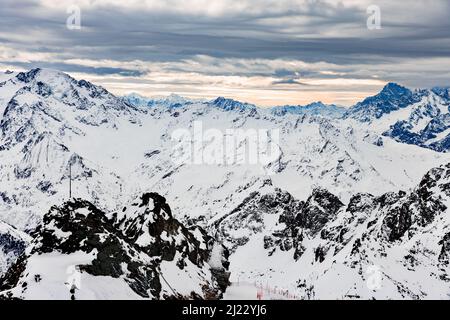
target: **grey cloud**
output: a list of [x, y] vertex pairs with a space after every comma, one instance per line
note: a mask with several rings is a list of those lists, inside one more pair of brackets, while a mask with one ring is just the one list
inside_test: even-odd
[[301, 82], [295, 79], [286, 79], [278, 81], [273, 81], [272, 83], [273, 85], [288, 84], [292, 84], [304, 86], [307, 86], [307, 84]]
[[[155, 11], [131, 7], [102, 6], [95, 9], [83, 8], [82, 13], [82, 31], [68, 30], [65, 25], [68, 14], [62, 8], [45, 8], [36, 0], [1, 0], [0, 23], [0, 44], [20, 51], [53, 53], [64, 59], [106, 59], [125, 62], [135, 60], [154, 62], [178, 62], [204, 55], [222, 59], [290, 59], [312, 63], [321, 61], [341, 65], [344, 77], [361, 78], [371, 78], [376, 71], [392, 80], [415, 86], [425, 86], [450, 83], [449, 72], [435, 68], [430, 73], [415, 70], [415, 65], [405, 65], [403, 70], [389, 70], [389, 66], [408, 59], [434, 59], [450, 57], [450, 21], [442, 18], [450, 15], [450, 6], [446, 0], [437, 0], [432, 4], [441, 8], [438, 13], [428, 11], [431, 2], [407, 0], [393, 5], [388, 1], [381, 1], [383, 30], [367, 31], [365, 6], [348, 5], [345, 0], [336, 5], [331, 1], [312, 1], [299, 5], [289, 2], [272, 8], [267, 1], [253, 1], [254, 9], [215, 15], [167, 10]], [[108, 75], [116, 74], [137, 77], [146, 71], [123, 68], [99, 68], [80, 65], [41, 61], [38, 65], [59, 68], [64, 71]], [[298, 83], [291, 70], [273, 70], [271, 74], [255, 71], [251, 74], [244, 70], [245, 75], [282, 77], [276, 84]], [[302, 76], [329, 78], [333, 77], [313, 71], [298, 70]], [[27, 67], [37, 63], [15, 62], [10, 64]], [[175, 66], [168, 70], [189, 72], [185, 67]], [[237, 73], [224, 70], [220, 73], [225, 75]]]

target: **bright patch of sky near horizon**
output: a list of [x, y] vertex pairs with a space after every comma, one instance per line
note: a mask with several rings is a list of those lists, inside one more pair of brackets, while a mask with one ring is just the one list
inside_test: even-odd
[[[143, 1], [93, 0], [63, 0], [58, 2], [47, 0], [0, 0], [0, 69], [24, 70], [39, 67], [57, 69], [99, 84], [119, 95], [135, 92], [147, 96], [158, 96], [173, 93], [194, 98], [211, 98], [223, 96], [262, 105], [304, 104], [314, 101], [350, 105], [380, 90], [386, 82], [392, 81], [413, 87], [450, 86], [450, 0], [406, 0], [398, 1], [378, 0], [299, 0], [295, 1], [257, 0], [147, 0]], [[381, 8], [381, 30], [368, 30], [367, 25], [367, 9], [373, 3]], [[67, 9], [76, 4], [81, 10], [81, 30], [70, 30], [66, 27]]]

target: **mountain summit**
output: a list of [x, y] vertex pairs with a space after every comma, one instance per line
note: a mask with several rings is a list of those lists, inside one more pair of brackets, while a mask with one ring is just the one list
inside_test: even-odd
[[374, 96], [367, 98], [354, 106], [347, 112], [345, 116], [357, 119], [361, 121], [366, 122], [380, 118], [384, 115], [400, 109], [419, 101], [419, 97], [410, 90], [395, 83], [388, 83], [382, 90], [381, 92]]

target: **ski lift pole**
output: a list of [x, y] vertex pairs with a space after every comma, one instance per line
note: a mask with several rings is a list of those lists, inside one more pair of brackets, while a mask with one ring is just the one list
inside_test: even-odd
[[71, 159], [69, 162], [69, 201], [72, 197], [72, 179], [71, 168], [72, 164], [71, 163]]

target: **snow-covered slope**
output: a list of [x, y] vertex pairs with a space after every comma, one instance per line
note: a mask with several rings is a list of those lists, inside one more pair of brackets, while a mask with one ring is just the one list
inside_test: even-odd
[[[411, 186], [430, 168], [447, 161], [447, 156], [416, 147], [399, 144], [364, 126], [352, 122], [305, 115], [273, 116], [270, 111], [224, 98], [205, 103], [199, 102], [179, 105], [175, 108], [165, 105], [153, 108], [132, 106], [124, 99], [115, 97], [102, 88], [55, 71], [36, 69], [26, 73], [20, 73], [6, 81], [0, 90], [1, 96], [9, 98], [0, 126], [1, 132], [0, 159], [3, 199], [0, 203], [0, 218], [22, 230], [33, 229], [40, 221], [39, 213], [46, 212], [51, 205], [61, 203], [69, 194], [69, 169], [72, 164], [72, 194], [88, 200], [105, 209], [113, 209], [130, 194], [138, 194], [148, 190], [154, 190], [166, 196], [180, 216], [209, 218], [226, 213], [250, 193], [263, 180], [270, 175], [275, 184], [302, 199], [315, 186], [324, 186], [345, 199], [356, 190], [380, 194], [386, 191]], [[201, 121], [204, 131], [213, 128], [225, 134], [227, 129], [244, 130], [280, 130], [280, 139], [276, 143], [281, 156], [275, 161], [261, 165], [212, 165], [206, 164], [180, 165], [175, 161], [174, 148], [177, 143], [170, 138], [176, 129], [192, 130], [196, 121]], [[246, 153], [244, 136], [239, 142], [238, 155]]]
[[143, 107], [156, 107], [175, 108], [184, 105], [191, 104], [197, 101], [190, 99], [174, 94], [172, 94], [167, 97], [151, 98], [144, 97], [136, 93], [132, 93], [123, 97], [125, 101], [133, 105]]
[[226, 249], [211, 238], [199, 227], [188, 229], [173, 218], [170, 208], [163, 197], [153, 193], [148, 193], [124, 207], [119, 213], [106, 214], [87, 201], [81, 200], [70, 201], [59, 207], [54, 207], [44, 217], [43, 221], [32, 244], [0, 280], [0, 297], [27, 299], [174, 299], [216, 299], [221, 297], [228, 284], [228, 255]]
[[409, 192], [391, 192], [378, 197], [363, 193], [356, 194], [345, 204], [325, 189], [315, 189], [306, 201], [298, 201], [286, 192], [266, 184], [259, 193], [254, 193], [214, 227], [218, 232], [218, 238], [223, 239], [233, 251], [231, 258], [232, 281], [256, 282], [262, 285], [289, 291], [299, 297], [311, 299], [449, 299], [450, 248], [450, 164], [433, 169], [427, 173], [416, 188]]
[[118, 121], [133, 121], [132, 107], [123, 103], [105, 90], [84, 81], [78, 81], [64, 74], [53, 71], [36, 69], [26, 73], [20, 73], [4, 83], [0, 91], [0, 96], [7, 101], [0, 124], [0, 173], [2, 182], [0, 191], [2, 195], [0, 218], [24, 231], [34, 228], [40, 220], [39, 213], [45, 212], [53, 204], [60, 202], [69, 196], [69, 175], [71, 166], [73, 182], [73, 193], [97, 202], [102, 200], [103, 207], [107, 207], [109, 198], [119, 196], [121, 179], [108, 168], [79, 154], [76, 149], [67, 147], [75, 138], [86, 139], [96, 134], [101, 134], [101, 130], [116, 131]]
[[294, 114], [301, 115], [306, 114], [325, 117], [330, 118], [339, 118], [343, 117], [347, 110], [346, 108], [335, 105], [326, 105], [321, 102], [315, 102], [304, 106], [285, 106], [273, 107], [271, 110], [274, 115], [283, 116], [287, 114]]
[[421, 146], [441, 152], [447, 152], [450, 147], [450, 114], [449, 112], [450, 100], [446, 100], [431, 91], [423, 91], [422, 98], [418, 103], [412, 105], [405, 110], [408, 114], [403, 113], [408, 117], [398, 119], [383, 135], [391, 137], [397, 141]]
[[[135, 171], [135, 176], [143, 177], [137, 182], [150, 185], [151, 189], [165, 195], [177, 212], [190, 218], [197, 216], [209, 220], [229, 212], [252, 192], [257, 190], [265, 179], [270, 177], [274, 185], [289, 192], [299, 199], [305, 199], [315, 186], [324, 187], [346, 200], [356, 191], [370, 192], [378, 195], [390, 190], [405, 189], [417, 183], [427, 170], [450, 160], [449, 156], [414, 146], [399, 143], [387, 138], [356, 122], [333, 120], [320, 117], [288, 115], [284, 117], [274, 116], [264, 110], [254, 109], [235, 111], [223, 111], [204, 105], [192, 105], [175, 110], [155, 112], [162, 144], [149, 148], [149, 155], [153, 150], [158, 152], [145, 160]], [[225, 133], [227, 129], [242, 130], [279, 130], [279, 140], [276, 145], [279, 156], [273, 161], [263, 164], [179, 164], [173, 161], [173, 143], [169, 138], [174, 128], [183, 128], [193, 132], [196, 121], [202, 121], [203, 132], [212, 129]], [[245, 139], [238, 139], [236, 151], [237, 155], [244, 155], [246, 151]], [[205, 151], [209, 145], [203, 145], [199, 151]]]
[[[323, 106], [311, 105], [308, 112], [284, 112], [280, 114], [245, 103], [220, 97], [210, 101], [197, 101], [175, 96], [150, 100], [136, 96], [119, 98], [100, 87], [53, 70], [35, 69], [28, 72], [2, 74], [0, 86], [0, 173], [0, 219], [17, 229], [30, 233], [41, 224], [45, 212], [69, 199], [69, 186], [73, 197], [85, 199], [104, 212], [119, 212], [131, 198], [150, 191], [156, 192], [167, 198], [177, 219], [188, 225], [201, 225], [215, 235], [217, 225], [232, 224], [227, 218], [241, 204], [269, 193], [287, 199], [286, 207], [295, 208], [300, 203], [309, 201], [313, 190], [326, 190], [346, 206], [356, 193], [369, 193], [378, 198], [387, 192], [407, 191], [417, 185], [429, 169], [450, 162], [450, 154], [435, 151], [446, 151], [448, 100], [446, 90], [412, 91], [394, 84], [388, 85], [382, 92], [349, 110], [344, 118], [322, 112]], [[203, 141], [188, 152], [180, 152], [180, 140], [173, 137], [180, 130], [193, 136], [199, 130]], [[204, 156], [211, 152], [210, 133], [223, 140], [225, 153], [219, 162]], [[253, 163], [247, 159], [251, 150], [248, 142], [254, 132], [262, 132], [263, 145], [258, 146], [260, 160]], [[239, 256], [235, 241], [247, 241], [237, 232], [231, 232], [222, 240]], [[417, 143], [402, 138], [405, 131], [417, 133]], [[201, 154], [200, 160], [182, 162], [187, 153]], [[406, 122], [401, 132], [394, 130], [400, 121]], [[236, 138], [232, 144], [225, 143], [230, 135]], [[278, 218], [274, 215], [269, 217], [268, 225]], [[255, 230], [266, 230], [257, 223]], [[272, 148], [264, 151], [266, 141]], [[258, 207], [254, 214], [260, 214]]]

